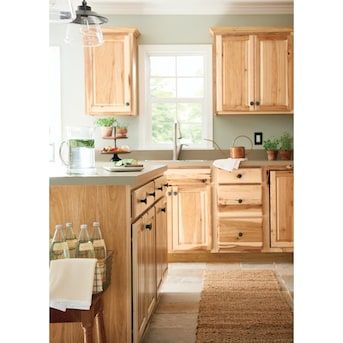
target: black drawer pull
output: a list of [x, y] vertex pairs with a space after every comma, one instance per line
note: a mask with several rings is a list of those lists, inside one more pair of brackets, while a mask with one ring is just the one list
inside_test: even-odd
[[147, 224], [145, 225], [145, 229], [150, 230], [152, 230], [152, 224], [150, 223], [151, 224]]
[[244, 201], [241, 199], [236, 200], [239, 202], [237, 203], [242, 203]]
[[170, 185], [167, 183], [162, 186], [167, 187]]
[[162, 191], [163, 190], [163, 186], [159, 187], [158, 186], [157, 190], [161, 190]]
[[139, 200], [139, 202], [147, 204], [147, 198]]
[[237, 174], [236, 176], [237, 178], [241, 178], [242, 176], [242, 174]]
[[161, 208], [161, 212], [166, 212], [166, 208], [164, 207], [165, 208]]
[[155, 192], [151, 192], [153, 193], [147, 193], [148, 196], [155, 196]]

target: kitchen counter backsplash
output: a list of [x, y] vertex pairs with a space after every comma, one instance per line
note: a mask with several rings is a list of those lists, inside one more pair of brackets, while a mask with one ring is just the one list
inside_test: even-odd
[[[180, 156], [180, 160], [213, 160], [227, 158], [229, 157], [229, 150], [223, 150], [223, 152], [218, 150], [183, 150]], [[172, 150], [134, 150], [128, 154], [120, 154], [119, 157], [123, 159], [126, 158], [130, 158], [140, 160], [172, 160]], [[267, 161], [267, 155], [265, 151], [266, 150], [262, 150], [246, 150], [246, 159], [253, 161]], [[107, 162], [111, 160], [112, 154], [101, 154], [98, 150], [96, 153], [96, 162]]]

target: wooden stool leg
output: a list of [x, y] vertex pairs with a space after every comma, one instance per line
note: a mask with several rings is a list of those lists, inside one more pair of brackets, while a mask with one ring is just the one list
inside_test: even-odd
[[84, 334], [84, 343], [93, 343], [93, 325], [94, 319], [92, 311], [87, 311], [86, 313], [82, 313], [81, 318], [81, 324]]
[[106, 337], [104, 324], [103, 313], [103, 303], [101, 298], [100, 303], [100, 307], [98, 312], [96, 316], [97, 333], [97, 337], [98, 343], [106, 343]]

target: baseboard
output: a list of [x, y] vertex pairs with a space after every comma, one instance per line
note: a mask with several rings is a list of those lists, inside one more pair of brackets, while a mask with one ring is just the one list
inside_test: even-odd
[[168, 262], [223, 262], [221, 263], [228, 262], [293, 262], [293, 253], [218, 253], [196, 252], [188, 252], [186, 253], [172, 253], [168, 254]]

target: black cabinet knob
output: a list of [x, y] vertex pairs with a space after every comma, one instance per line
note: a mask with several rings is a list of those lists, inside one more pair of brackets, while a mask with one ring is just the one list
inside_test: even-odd
[[242, 174], [237, 174], [236, 176], [237, 178], [241, 178], [242, 176]]
[[252, 106], [255, 104], [252, 100], [250, 103], [251, 107]]
[[178, 193], [177, 192], [173, 192], [173, 195], [177, 195]]
[[239, 237], [242, 237], [243, 235], [242, 231], [241, 233], [240, 231], [238, 234]]
[[128, 106], [131, 104], [128, 102], [126, 102], [125, 105]]
[[147, 198], [139, 200], [142, 204], [143, 203], [147, 204]]
[[259, 106], [260, 104], [260, 102], [258, 101], [256, 101], [256, 105]]
[[161, 190], [162, 191], [163, 190], [163, 186], [159, 187], [157, 187], [157, 190]]
[[161, 208], [161, 212], [166, 212], [166, 208]]
[[145, 227], [147, 230], [152, 230], [152, 224], [150, 223], [151, 224], [146, 224]]
[[172, 192], [168, 192], [168, 195], [171, 196], [172, 194]]
[[242, 203], [244, 201], [241, 199], [236, 200], [239, 202], [237, 203]]
[[167, 187], [170, 185], [167, 183], [162, 186]]

